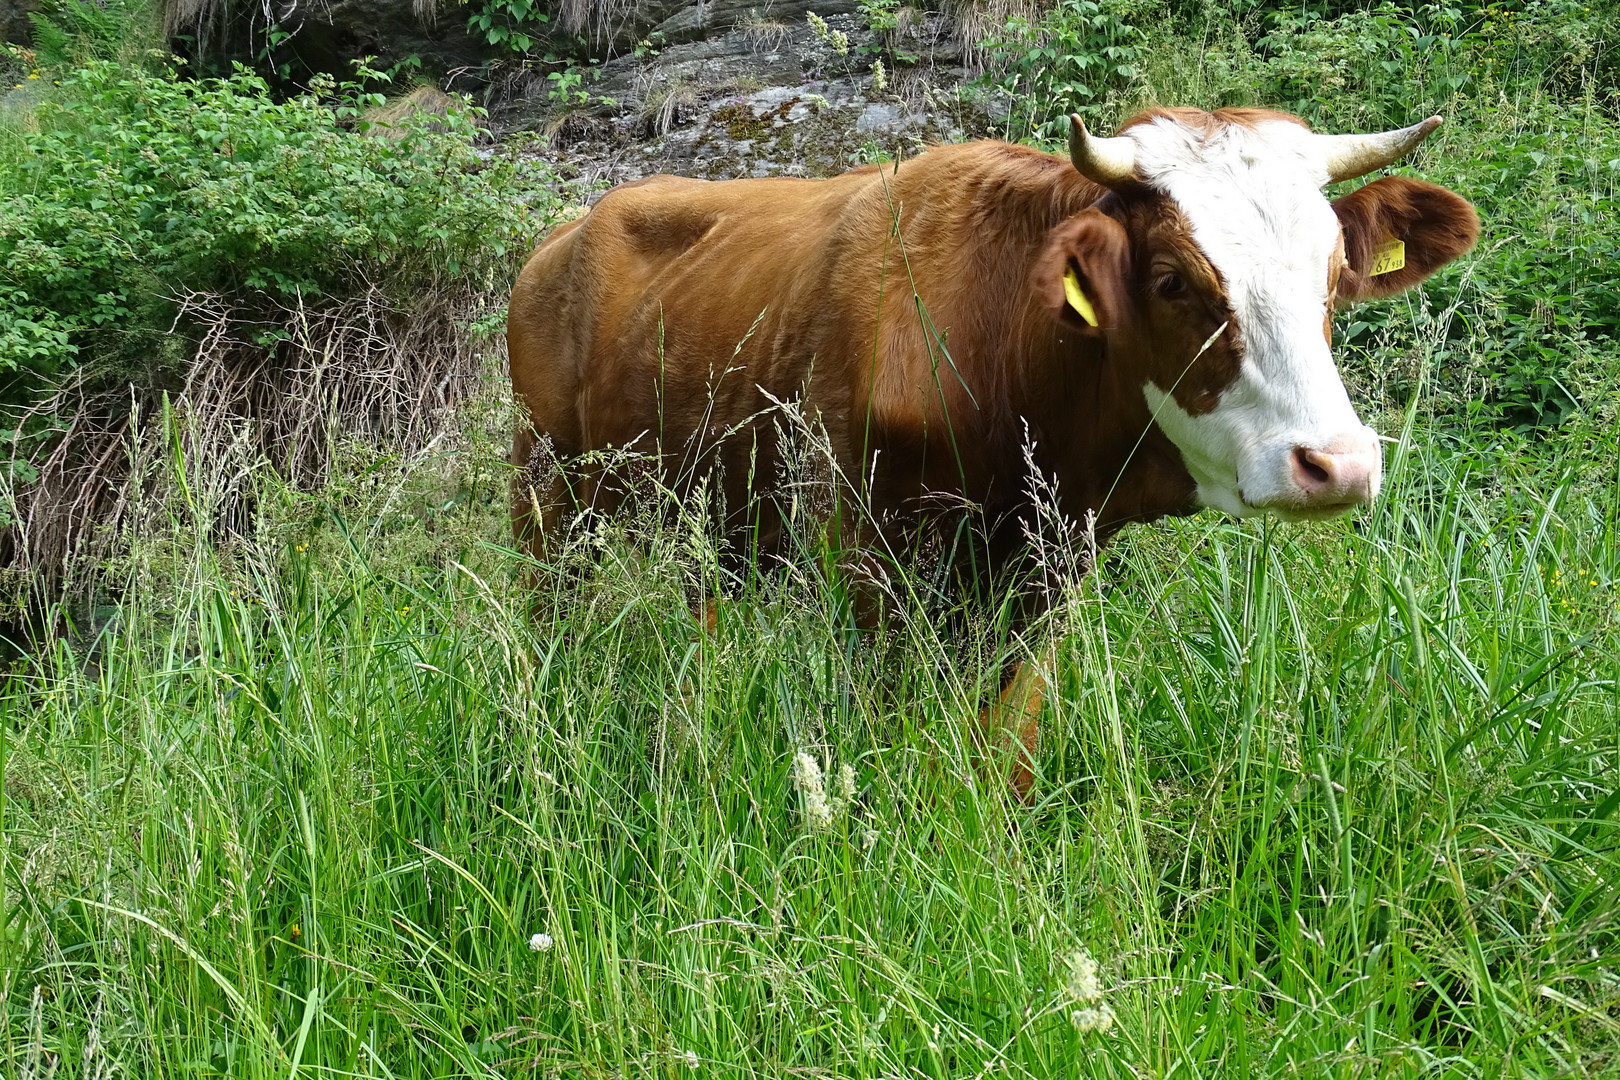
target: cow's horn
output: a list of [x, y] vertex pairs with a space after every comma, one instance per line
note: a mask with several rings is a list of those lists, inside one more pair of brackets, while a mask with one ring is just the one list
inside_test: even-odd
[[1113, 187], [1135, 177], [1136, 145], [1131, 138], [1123, 136], [1109, 137], [1097, 137], [1090, 134], [1078, 114], [1071, 114], [1070, 150], [1073, 165], [1083, 176], [1105, 187]]
[[1442, 117], [1435, 115], [1407, 128], [1371, 134], [1315, 135], [1316, 141], [1323, 151], [1330, 182], [1349, 180], [1389, 165], [1405, 157], [1442, 124]]

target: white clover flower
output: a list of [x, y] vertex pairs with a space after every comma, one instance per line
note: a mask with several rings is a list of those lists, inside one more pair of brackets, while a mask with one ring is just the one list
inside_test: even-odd
[[830, 827], [835, 814], [835, 806], [828, 800], [823, 773], [815, 758], [806, 751], [800, 751], [794, 759], [794, 782], [803, 799], [806, 824], [814, 831], [823, 831]]
[[529, 940], [529, 947], [532, 951], [541, 952], [549, 951], [554, 945], [554, 940], [551, 935], [541, 932], [533, 934]]
[[690, 1070], [695, 1070], [699, 1068], [700, 1062], [698, 1055], [694, 1050], [688, 1049], [681, 1054], [682, 1063]]

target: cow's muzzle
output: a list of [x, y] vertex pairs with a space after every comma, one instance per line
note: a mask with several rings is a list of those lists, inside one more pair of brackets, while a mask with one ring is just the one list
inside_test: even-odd
[[1296, 445], [1290, 452], [1290, 477], [1292, 490], [1277, 502], [1276, 509], [1302, 512], [1312, 516], [1327, 516], [1370, 503], [1377, 494], [1381, 481], [1381, 455], [1377, 442], [1370, 438], [1353, 438], [1334, 441], [1323, 447]]

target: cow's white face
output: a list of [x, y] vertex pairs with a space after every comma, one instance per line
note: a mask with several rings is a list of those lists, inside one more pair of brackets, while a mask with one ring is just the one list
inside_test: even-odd
[[1212, 410], [1194, 416], [1177, 404], [1170, 387], [1147, 382], [1143, 391], [1159, 425], [1180, 450], [1202, 504], [1242, 516], [1268, 511], [1291, 517], [1324, 517], [1372, 500], [1381, 484], [1381, 454], [1376, 434], [1359, 420], [1333, 361], [1327, 336], [1332, 300], [1330, 284], [1344, 259], [1340, 220], [1322, 190], [1330, 178], [1311, 131], [1283, 119], [1194, 130], [1165, 116], [1126, 131], [1136, 143], [1137, 176], [1170, 198], [1184, 214], [1192, 239], [1222, 279], [1242, 357], [1240, 372]]

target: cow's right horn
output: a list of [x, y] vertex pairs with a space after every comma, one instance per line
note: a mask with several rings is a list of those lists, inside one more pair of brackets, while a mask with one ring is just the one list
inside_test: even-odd
[[1109, 188], [1135, 178], [1136, 146], [1134, 140], [1126, 136], [1098, 137], [1089, 134], [1079, 114], [1071, 114], [1070, 149], [1072, 162], [1077, 171], [1094, 182]]
[[1408, 155], [1443, 123], [1441, 116], [1432, 116], [1416, 124], [1402, 129], [1369, 134], [1315, 135], [1315, 141], [1322, 149], [1331, 183], [1355, 178], [1392, 164]]

